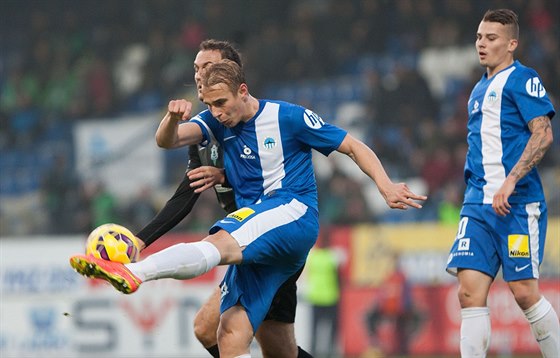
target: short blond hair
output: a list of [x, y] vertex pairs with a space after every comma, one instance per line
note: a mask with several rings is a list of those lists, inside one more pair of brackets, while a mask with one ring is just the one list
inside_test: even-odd
[[236, 62], [229, 60], [222, 60], [208, 66], [202, 75], [202, 86], [209, 87], [222, 83], [226, 85], [233, 93], [236, 93], [240, 86], [246, 82], [244, 72], [240, 66]]

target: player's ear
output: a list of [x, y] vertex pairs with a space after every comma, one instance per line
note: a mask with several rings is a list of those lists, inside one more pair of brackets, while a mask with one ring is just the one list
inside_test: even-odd
[[239, 86], [238, 92], [238, 96], [241, 96], [244, 102], [248, 100], [249, 93], [247, 84], [243, 83]]
[[511, 39], [509, 43], [509, 49], [508, 47], [509, 52], [513, 53], [516, 49], [518, 45], [518, 40], [516, 39]]

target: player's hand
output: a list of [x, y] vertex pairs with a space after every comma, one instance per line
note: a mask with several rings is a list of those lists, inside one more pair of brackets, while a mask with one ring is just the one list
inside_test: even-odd
[[196, 188], [194, 193], [200, 193], [208, 189], [213, 187], [218, 184], [222, 184], [225, 182], [225, 178], [224, 169], [217, 168], [212, 166], [203, 166], [190, 170], [187, 174], [191, 182], [190, 187]]
[[190, 119], [192, 107], [192, 103], [188, 101], [183, 99], [177, 100], [171, 100], [168, 105], [168, 111], [172, 119], [176, 121], [186, 120]]
[[508, 200], [515, 188], [515, 182], [508, 180], [506, 180], [494, 195], [493, 198], [492, 207], [496, 213], [501, 216], [505, 216], [510, 213], [511, 206]]
[[413, 200], [420, 200], [424, 201], [427, 200], [427, 196], [421, 195], [416, 194], [411, 191], [405, 183], [391, 183], [382, 193], [388, 206], [393, 209], [405, 210], [411, 207], [420, 209], [423, 206]]

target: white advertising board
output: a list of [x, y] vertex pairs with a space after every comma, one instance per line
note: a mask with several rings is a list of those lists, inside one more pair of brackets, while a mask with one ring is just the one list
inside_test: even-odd
[[[146, 282], [134, 295], [123, 295], [104, 282], [84, 278], [73, 271], [68, 263], [68, 257], [83, 250], [83, 237], [55, 238], [1, 238], [0, 244], [0, 358], [54, 357], [61, 358], [92, 357], [205, 357], [209, 355], [196, 340], [192, 327], [194, 315], [203, 302], [207, 299], [218, 282], [205, 280], [192, 281], [164, 280]], [[309, 307], [299, 303], [296, 330], [300, 345], [307, 345], [309, 326]], [[253, 348], [255, 358], [261, 356], [256, 344]], [[213, 277], [220, 278], [224, 275], [220, 272]]]
[[127, 198], [135, 195], [142, 186], [148, 185], [152, 186], [160, 184], [163, 167], [163, 150], [157, 147], [154, 138], [155, 132], [160, 119], [160, 112], [145, 115], [130, 117], [124, 117], [117, 120], [104, 119], [100, 120], [90, 120], [77, 123], [74, 132], [77, 170], [83, 180], [102, 181], [113, 194]]

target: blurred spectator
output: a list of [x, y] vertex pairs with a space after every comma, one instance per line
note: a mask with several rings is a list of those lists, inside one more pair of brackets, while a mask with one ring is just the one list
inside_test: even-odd
[[119, 219], [117, 216], [117, 204], [116, 199], [113, 194], [108, 191], [104, 182], [100, 181], [91, 183], [90, 191], [91, 189], [91, 201], [92, 229], [107, 223], [118, 223]]
[[132, 200], [129, 204], [126, 210], [124, 220], [126, 223], [126, 227], [133, 231], [143, 228], [157, 213], [158, 209], [154, 203], [152, 190], [150, 186], [146, 185], [140, 188], [137, 195]]
[[79, 184], [75, 175], [65, 154], [58, 154], [55, 158], [54, 163], [50, 170], [44, 175], [44, 179], [41, 186], [43, 205], [48, 217], [48, 224], [45, 230], [52, 234], [56, 234], [73, 233], [72, 226], [74, 222], [72, 218], [74, 214], [72, 204], [76, 199], [75, 194]]
[[343, 260], [340, 254], [330, 246], [329, 234], [326, 234], [319, 240], [314, 248], [312, 248], [308, 256], [305, 267], [307, 287], [306, 299], [312, 306], [312, 312], [311, 353], [314, 357], [338, 357], [338, 341], [339, 315], [338, 315], [340, 295], [339, 272], [339, 267]]
[[[367, 323], [372, 342], [374, 346], [381, 349], [385, 354], [392, 355], [402, 355], [407, 356], [410, 352], [410, 348], [412, 336], [419, 327], [421, 319], [420, 313], [416, 309], [413, 304], [413, 298], [411, 286], [400, 266], [399, 255], [395, 254], [393, 261], [395, 267], [379, 287], [378, 293], [373, 306], [367, 317]], [[385, 336], [379, 333], [383, 324], [389, 324], [391, 333]]]
[[460, 217], [460, 213], [462, 204], [462, 199], [463, 187], [454, 182], [449, 182], [442, 190], [443, 194], [442, 195], [443, 197], [439, 203], [438, 208], [438, 222], [443, 225], [450, 226], [454, 227], [458, 225]]

